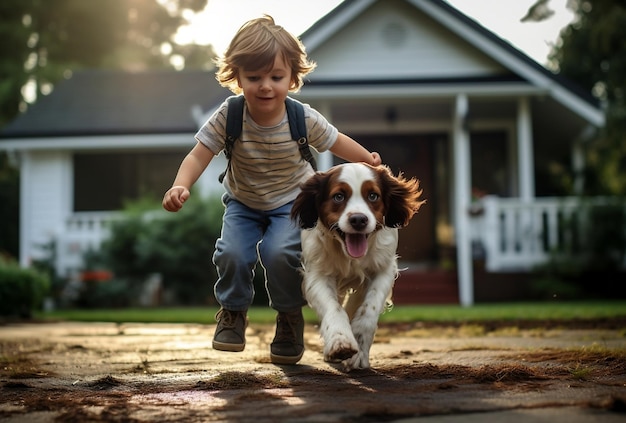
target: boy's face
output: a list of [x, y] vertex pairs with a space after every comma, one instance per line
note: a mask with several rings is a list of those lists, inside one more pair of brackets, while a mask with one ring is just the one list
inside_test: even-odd
[[273, 66], [271, 70], [264, 69], [252, 71], [244, 69], [241, 69], [238, 80], [240, 88], [242, 89], [248, 108], [249, 113], [257, 124], [264, 126], [271, 126], [279, 123], [284, 115], [284, 105], [285, 99], [288, 94], [291, 83], [292, 71], [280, 53], [276, 58]]

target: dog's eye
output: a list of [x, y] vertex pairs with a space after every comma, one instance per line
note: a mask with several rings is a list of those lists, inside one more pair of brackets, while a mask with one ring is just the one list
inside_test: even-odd
[[378, 193], [372, 192], [368, 194], [368, 199], [370, 202], [374, 202], [378, 200], [380, 197]]
[[337, 203], [340, 203], [344, 201], [345, 197], [346, 196], [342, 193], [337, 193], [333, 195], [333, 201]]

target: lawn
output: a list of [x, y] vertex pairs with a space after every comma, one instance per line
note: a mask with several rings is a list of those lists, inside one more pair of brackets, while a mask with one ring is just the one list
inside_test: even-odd
[[[463, 307], [456, 305], [432, 305], [396, 306], [381, 316], [381, 322], [416, 322], [420, 321], [441, 322], [477, 322], [491, 320], [552, 320], [626, 318], [626, 301], [596, 301], [594, 302], [556, 302], [479, 304], [469, 307]], [[190, 323], [211, 324], [215, 322], [214, 315], [219, 310], [215, 307], [177, 307], [175, 308], [147, 308], [58, 310], [35, 314], [38, 319], [49, 320], [117, 322]], [[253, 307], [247, 312], [251, 323], [272, 323], [275, 319], [275, 311], [266, 307]], [[315, 314], [310, 308], [304, 307], [305, 320], [310, 323], [318, 322]]]

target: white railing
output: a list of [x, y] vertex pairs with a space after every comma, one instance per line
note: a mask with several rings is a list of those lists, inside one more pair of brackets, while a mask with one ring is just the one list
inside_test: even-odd
[[534, 266], [544, 262], [553, 254], [565, 253], [572, 254], [584, 254], [586, 245], [585, 235], [589, 209], [593, 205], [604, 205], [610, 202], [604, 199], [587, 200], [583, 203], [580, 199], [571, 197], [555, 198], [537, 198], [532, 201], [526, 201], [516, 198], [501, 198], [493, 196], [486, 196], [478, 203], [470, 220], [472, 227], [472, 238], [475, 243], [481, 244], [485, 251], [485, 266], [488, 271], [529, 270]]
[[75, 271], [82, 268], [83, 264], [83, 254], [90, 250], [98, 250], [101, 244], [109, 235], [109, 226], [112, 221], [117, 218], [118, 213], [112, 212], [79, 212], [73, 214], [67, 219], [63, 228], [57, 237], [56, 252], [56, 268], [60, 275], [65, 276], [69, 276]]

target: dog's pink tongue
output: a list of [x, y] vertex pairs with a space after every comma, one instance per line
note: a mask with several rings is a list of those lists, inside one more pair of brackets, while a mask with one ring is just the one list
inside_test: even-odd
[[359, 258], [366, 254], [367, 248], [367, 239], [365, 235], [361, 234], [346, 234], [346, 245], [347, 251], [350, 256], [354, 258]]

